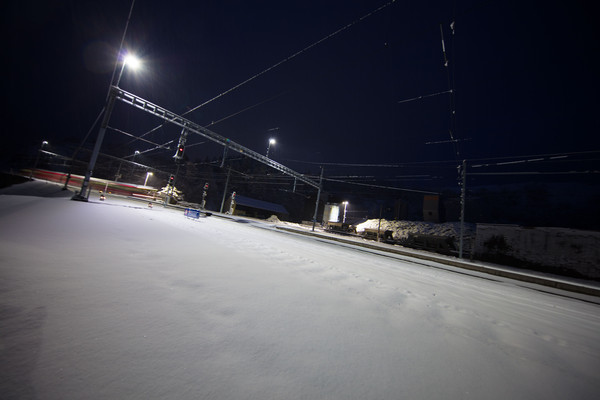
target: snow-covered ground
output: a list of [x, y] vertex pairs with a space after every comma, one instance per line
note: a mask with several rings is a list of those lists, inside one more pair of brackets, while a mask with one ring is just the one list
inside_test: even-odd
[[89, 203], [71, 201], [66, 197], [31, 197], [0, 194], [0, 392], [3, 399], [393, 399], [588, 399], [600, 397], [600, 304], [522, 287], [513, 283], [447, 271], [421, 259], [413, 262], [363, 252], [356, 248], [336, 245], [314, 238], [276, 231], [263, 223], [212, 217], [195, 220], [186, 219], [182, 212], [109, 197], [104, 203], [93, 197]]

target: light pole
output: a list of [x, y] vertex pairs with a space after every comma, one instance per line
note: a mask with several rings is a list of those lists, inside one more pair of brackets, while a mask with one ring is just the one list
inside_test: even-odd
[[134, 174], [136, 166], [135, 160], [137, 155], [141, 154], [140, 151], [136, 150], [135, 150], [133, 155], [132, 158], [132, 162], [130, 170], [130, 181], [133, 181], [134, 177]]
[[348, 201], [344, 201], [342, 204], [344, 205], [343, 219], [342, 223], [345, 223], [346, 217], [347, 205], [349, 204]]
[[140, 64], [138, 60], [131, 55], [126, 55], [123, 59], [121, 71], [120, 72], [115, 86], [110, 87], [103, 119], [99, 131], [98, 135], [88, 166], [80, 191], [73, 196], [71, 200], [84, 201], [88, 202], [89, 190], [89, 182], [99, 154], [100, 149], [114, 106], [116, 98], [115, 89], [119, 83], [126, 64], [130, 65], [131, 69], [138, 68]]
[[269, 152], [272, 145], [276, 144], [276, 139], [272, 138], [270, 138], [268, 144], [266, 155], [267, 159], [269, 156]]
[[144, 184], [145, 187], [146, 185], [148, 180], [151, 175], [152, 177], [153, 173], [151, 172], [147, 172]]
[[44, 140], [41, 145], [37, 155], [36, 158], [36, 160], [32, 169], [31, 172], [29, 179], [31, 180], [33, 179], [33, 175], [39, 161], [39, 158], [42, 151], [45, 145], [48, 145], [48, 142]]

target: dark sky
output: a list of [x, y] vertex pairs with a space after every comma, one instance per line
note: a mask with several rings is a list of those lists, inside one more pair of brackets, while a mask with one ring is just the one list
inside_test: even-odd
[[[179, 114], [183, 113], [250, 79], [247, 83], [187, 115], [189, 119], [254, 150], [265, 153], [269, 136], [278, 138], [271, 157], [300, 171], [311, 163], [339, 164], [412, 163], [591, 151], [600, 149], [598, 65], [600, 50], [597, 18], [588, 3], [577, 1], [399, 1], [349, 0], [307, 1], [173, 1], [136, 0], [124, 47], [137, 53], [144, 61], [144, 70], [137, 73], [125, 70], [120, 87]], [[3, 13], [4, 61], [3, 156], [14, 147], [34, 149], [45, 139], [58, 149], [63, 144], [80, 142], [102, 109], [130, 6], [129, 1], [80, 1], [10, 1]], [[138, 136], [161, 123], [150, 116], [117, 102], [110, 125]], [[127, 144], [130, 138], [111, 131], [102, 150], [120, 156], [154, 147], [146, 143]], [[187, 147], [186, 156], [194, 160], [221, 153], [219, 148], [209, 143]], [[178, 138], [180, 129], [169, 125], [146, 137], [159, 144]], [[444, 67], [440, 26], [444, 34], [448, 67]], [[450, 90], [455, 91], [411, 101], [403, 101]], [[310, 48], [306, 48], [344, 27], [341, 31]], [[189, 144], [205, 141], [194, 137]], [[453, 136], [458, 142], [446, 143]]]

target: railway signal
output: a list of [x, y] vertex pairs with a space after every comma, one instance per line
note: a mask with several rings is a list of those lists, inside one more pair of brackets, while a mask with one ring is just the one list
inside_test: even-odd
[[207, 193], [209, 186], [209, 182], [205, 183], [204, 188], [202, 199], [201, 208], [204, 209], [206, 204], [206, 201]]
[[181, 160], [183, 157], [184, 149], [186, 148], [182, 145], [179, 145], [177, 149], [176, 153], [173, 158], [178, 159], [176, 160]]

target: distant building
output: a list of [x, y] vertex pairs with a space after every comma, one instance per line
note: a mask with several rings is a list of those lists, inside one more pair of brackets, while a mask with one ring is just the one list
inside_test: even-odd
[[344, 205], [337, 203], [326, 203], [324, 207], [323, 217], [322, 224], [326, 224], [330, 222], [341, 222], [341, 213]]
[[231, 210], [231, 214], [234, 215], [247, 216], [255, 218], [266, 219], [275, 214], [280, 219], [285, 219], [289, 214], [285, 207], [279, 204], [251, 198], [239, 194], [234, 196], [232, 201], [232, 197], [231, 195], [225, 205], [225, 210]]
[[431, 222], [436, 223], [440, 222], [440, 200], [439, 195], [425, 195], [423, 202], [423, 220], [426, 222]]
[[397, 220], [407, 220], [408, 218], [408, 202], [401, 199], [397, 199], [394, 203], [394, 219]]

